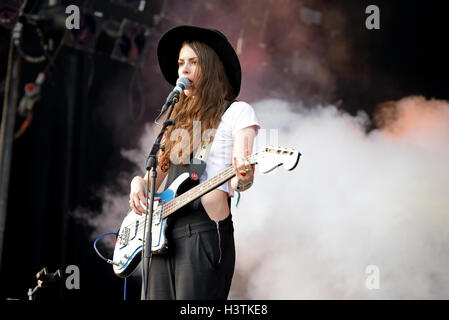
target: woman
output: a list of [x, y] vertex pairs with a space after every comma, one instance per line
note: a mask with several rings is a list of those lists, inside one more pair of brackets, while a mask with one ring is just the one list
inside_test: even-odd
[[[190, 87], [182, 92], [178, 102], [173, 108], [172, 119], [176, 119], [176, 126], [169, 127], [163, 139], [165, 150], [158, 155], [156, 191], [167, 177], [166, 187], [181, 173], [189, 170], [189, 162], [205, 133], [214, 133], [205, 168], [199, 179], [200, 183], [214, 176], [227, 167], [233, 166], [236, 176], [227, 182], [182, 208], [170, 217], [167, 235], [170, 246], [167, 255], [153, 255], [151, 263], [149, 279], [149, 299], [227, 299], [234, 270], [235, 254], [232, 216], [230, 212], [230, 197], [234, 197], [234, 191], [242, 192], [251, 187], [254, 177], [254, 166], [248, 162], [247, 156], [251, 154], [254, 140], [260, 127], [253, 109], [249, 104], [234, 100], [240, 91], [241, 77], [241, 69], [237, 55], [224, 35], [218, 31], [191, 26], [179, 26], [168, 31], [160, 40], [158, 46], [158, 57], [161, 71], [168, 82], [174, 86], [178, 77], [186, 77], [190, 83]], [[130, 206], [138, 214], [146, 213], [144, 207], [148, 175], [143, 178], [138, 176], [131, 181]], [[198, 130], [194, 130], [194, 124], [200, 124], [201, 132], [198, 138]]]

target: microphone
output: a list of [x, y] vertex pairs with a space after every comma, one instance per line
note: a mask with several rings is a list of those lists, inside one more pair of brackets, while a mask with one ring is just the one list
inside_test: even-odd
[[189, 80], [185, 77], [181, 77], [177, 80], [175, 88], [172, 91], [167, 98], [166, 102], [164, 106], [166, 108], [172, 102], [175, 97], [178, 98], [179, 98], [180, 93], [184, 90], [189, 88], [190, 84]]
[[155, 121], [157, 121], [160, 117], [168, 108], [172, 103], [175, 98], [178, 99], [181, 92], [184, 90], [189, 88], [190, 84], [189, 80], [185, 77], [179, 77], [177, 81], [175, 87], [168, 96], [159, 116], [157, 117]]

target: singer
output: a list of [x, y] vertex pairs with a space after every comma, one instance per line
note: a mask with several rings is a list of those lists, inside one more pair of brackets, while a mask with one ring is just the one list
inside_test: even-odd
[[[149, 298], [169, 300], [174, 299], [203, 299], [225, 300], [228, 296], [235, 267], [235, 253], [231, 207], [231, 198], [250, 188], [254, 178], [254, 166], [248, 162], [247, 157], [252, 154], [254, 140], [260, 127], [259, 122], [251, 105], [242, 101], [236, 101], [241, 85], [241, 66], [236, 52], [223, 34], [216, 30], [190, 26], [178, 26], [165, 33], [160, 39], [157, 50], [160, 68], [165, 79], [172, 85], [177, 85], [177, 78], [188, 78], [188, 85], [179, 95], [179, 101], [175, 104], [171, 118], [176, 121], [176, 125], [169, 127], [162, 141], [165, 149], [158, 154], [156, 191], [166, 178], [166, 188], [183, 172], [193, 172], [192, 177], [198, 172], [199, 183], [213, 177], [226, 168], [233, 166], [236, 175], [232, 179], [175, 212], [170, 218], [167, 231], [169, 242], [169, 249], [167, 254], [152, 255], [149, 278]], [[136, 176], [131, 180], [130, 195], [130, 206], [137, 214], [145, 214], [144, 206], [146, 194], [148, 175], [144, 177]], [[204, 141], [202, 137], [205, 132], [213, 132], [213, 137], [204, 166], [194, 165], [193, 156]], [[200, 123], [201, 137], [195, 137], [198, 130], [194, 130], [194, 123]], [[185, 132], [184, 139], [178, 132]]]

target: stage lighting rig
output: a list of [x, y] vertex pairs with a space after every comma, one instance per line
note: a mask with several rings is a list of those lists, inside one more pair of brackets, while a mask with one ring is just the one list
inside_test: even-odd
[[144, 51], [146, 41], [150, 34], [149, 28], [136, 22], [131, 21], [127, 19], [124, 19], [121, 24], [119, 36], [115, 42], [114, 48], [110, 58], [128, 63], [132, 65], [136, 65], [139, 61]]
[[85, 12], [81, 14], [80, 21], [80, 29], [71, 29], [67, 31], [67, 35], [65, 39], [65, 44], [76, 49], [92, 53], [96, 52], [96, 47], [99, 33], [103, 20], [102, 22], [103, 13], [95, 11], [97, 12]]
[[[134, 66], [138, 65], [143, 54], [147, 40], [150, 35], [150, 28], [141, 22], [135, 21], [127, 17], [117, 17], [111, 8], [105, 8], [106, 11], [86, 7], [80, 8], [79, 21], [79, 28], [67, 29], [66, 24], [67, 14], [66, 9], [61, 3], [57, 2], [53, 5], [43, 7], [33, 13], [23, 13], [22, 19], [18, 19], [21, 1], [15, 0], [6, 0], [6, 4], [0, 5], [0, 22], [11, 24], [15, 23], [16, 45], [19, 49], [23, 49], [18, 45], [26, 40], [22, 38], [23, 24], [32, 25], [39, 36], [44, 54], [38, 57], [32, 57], [24, 53], [20, 54], [30, 62], [39, 63], [48, 58], [51, 47], [48, 43], [53, 43], [61, 38], [64, 45], [92, 54], [96, 53], [105, 54], [110, 58]], [[143, 12], [145, 5], [145, 1], [112, 1], [111, 2], [128, 6]]]
[[106, 55], [112, 59], [134, 66], [138, 64], [143, 54], [147, 40], [150, 35], [150, 28], [143, 24], [126, 18], [106, 17], [105, 13], [98, 10], [84, 9], [81, 11], [80, 24], [80, 28], [76, 29], [66, 30], [65, 44], [76, 49], [92, 53], [97, 53]]

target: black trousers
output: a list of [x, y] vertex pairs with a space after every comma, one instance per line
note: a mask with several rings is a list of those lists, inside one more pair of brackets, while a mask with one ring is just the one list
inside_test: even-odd
[[174, 221], [169, 221], [169, 227], [166, 232], [169, 242], [169, 248], [168, 253], [161, 255], [152, 255], [149, 277], [149, 300], [227, 300], [235, 267], [235, 252], [232, 215], [222, 221], [218, 222], [210, 220], [199, 199], [182, 211], [174, 214]]

